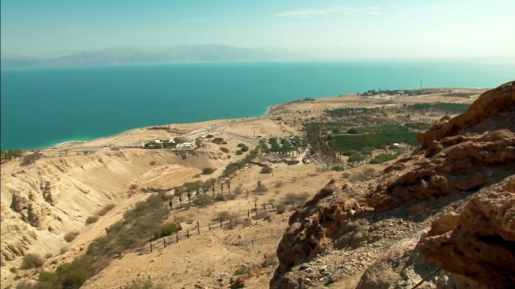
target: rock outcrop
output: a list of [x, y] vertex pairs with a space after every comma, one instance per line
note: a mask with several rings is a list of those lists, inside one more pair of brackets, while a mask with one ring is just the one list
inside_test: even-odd
[[[428, 260], [449, 272], [467, 277], [489, 288], [495, 289], [508, 288], [515, 288], [515, 192], [508, 190], [509, 184], [515, 182], [515, 177], [507, 181], [484, 189], [471, 200], [460, 215], [454, 227], [450, 230], [441, 230], [439, 235], [423, 237], [418, 244], [418, 248]], [[436, 222], [435, 226], [440, 226], [440, 222]]]
[[[361, 247], [368, 246], [367, 251], [384, 248], [382, 255], [364, 274], [358, 288], [410, 288], [438, 266], [445, 271], [434, 276], [423, 288], [515, 288], [515, 87], [514, 81], [482, 94], [465, 113], [451, 119], [445, 119], [431, 127], [427, 132], [418, 134], [417, 139], [421, 145], [412, 155], [385, 169], [384, 174], [371, 191], [359, 196], [343, 181], [332, 181], [301, 209], [295, 212], [289, 220], [289, 226], [276, 251], [280, 262], [270, 283], [270, 288], [305, 288], [313, 285], [313, 280], [305, 269], [309, 264], [341, 250], [358, 253]], [[397, 254], [382, 244], [390, 239], [390, 245], [414, 237], [404, 254]], [[391, 272], [382, 280], [377, 271]], [[333, 275], [338, 273], [339, 268], [346, 270], [343, 264], [332, 271]], [[318, 275], [320, 281], [329, 279]]]

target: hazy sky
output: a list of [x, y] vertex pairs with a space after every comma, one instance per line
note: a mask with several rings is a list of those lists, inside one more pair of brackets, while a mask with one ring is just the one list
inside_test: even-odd
[[1, 45], [2, 53], [29, 55], [60, 51], [105, 48], [119, 46], [157, 47], [181, 44], [218, 44], [242, 47], [265, 48], [279, 48], [318, 51], [322, 54], [331, 54], [343, 58], [370, 57], [374, 58], [411, 57], [515, 57], [515, 0], [356, 0], [352, 1], [308, 0], [231, 0], [169, 0], [163, 1], [117, 0], [1, 0]]

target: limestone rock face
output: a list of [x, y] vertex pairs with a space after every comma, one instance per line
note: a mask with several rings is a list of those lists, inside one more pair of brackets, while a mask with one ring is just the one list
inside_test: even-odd
[[489, 288], [515, 288], [515, 194], [505, 190], [505, 185], [510, 181], [484, 189], [469, 202], [459, 217], [453, 231], [434, 231], [432, 236], [425, 237], [420, 240], [418, 248], [430, 262], [434, 263], [449, 272], [465, 276]]
[[[345, 191], [348, 185], [340, 181], [331, 180], [328, 185], [321, 190], [314, 196], [312, 200], [308, 201], [301, 210], [296, 211], [289, 219], [289, 227], [279, 245], [277, 252], [280, 262], [275, 274], [275, 278], [272, 282], [276, 288], [298, 288], [290, 282], [297, 282], [287, 278], [279, 279], [278, 277], [286, 273], [293, 267], [306, 261], [329, 248], [338, 245], [333, 243], [333, 239], [340, 228], [353, 221], [351, 217], [363, 215], [366, 209], [362, 207], [355, 200], [346, 196]], [[326, 198], [334, 195], [330, 203]]]
[[[333, 180], [302, 208], [294, 213], [289, 220], [289, 225], [277, 249], [277, 254], [280, 262], [270, 283], [270, 288], [302, 288], [313, 286], [314, 278], [310, 274], [308, 264], [317, 264], [332, 254], [350, 256], [364, 248], [357, 256], [362, 256], [376, 247], [385, 249], [385, 257], [381, 258], [364, 273], [358, 288], [411, 288], [435, 269], [434, 265], [444, 269], [418, 288], [515, 288], [515, 82], [509, 82], [481, 95], [464, 114], [452, 118], [444, 118], [426, 132], [417, 135], [417, 139], [421, 145], [410, 157], [402, 159], [385, 169], [374, 184], [368, 184], [368, 191], [360, 195], [357, 190], [341, 181]], [[413, 237], [411, 245], [401, 254], [386, 246]], [[345, 263], [331, 273], [349, 272], [350, 268], [364, 259], [351, 259], [351, 264]], [[405, 216], [411, 220], [425, 220], [426, 225], [419, 221], [403, 222]], [[339, 253], [343, 249], [351, 253]], [[431, 228], [427, 225], [431, 221]]]

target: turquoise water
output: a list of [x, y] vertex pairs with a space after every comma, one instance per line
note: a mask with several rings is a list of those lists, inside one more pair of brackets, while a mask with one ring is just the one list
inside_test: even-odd
[[223, 118], [233, 118], [266, 114], [268, 106], [306, 97], [321, 97], [360, 92], [370, 89], [417, 89], [422, 78], [424, 87], [495, 87], [515, 78], [515, 67], [514, 63], [501, 65], [483, 60], [463, 61], [361, 62], [309, 63], [171, 64], [173, 65], [50, 68], [28, 69], [1, 69], [1, 149], [15, 148], [30, 149], [51, 146], [61, 142], [75, 140], [86, 140], [119, 133], [136, 127], [173, 123], [184, 123]]

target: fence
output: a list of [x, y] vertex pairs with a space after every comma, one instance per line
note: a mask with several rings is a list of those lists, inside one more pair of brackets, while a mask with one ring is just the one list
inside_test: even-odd
[[150, 238], [147, 246], [136, 251], [143, 254], [149, 254], [156, 250], [163, 249], [169, 246], [172, 246], [182, 241], [186, 241], [207, 231], [212, 231], [218, 229], [222, 229], [226, 228], [230, 229], [241, 224], [241, 221], [246, 222], [250, 225], [252, 221], [267, 217], [267, 214], [271, 212], [276, 212], [276, 208], [272, 203], [259, 205], [254, 202], [254, 208], [247, 210], [246, 214], [234, 215], [224, 218], [220, 218], [216, 221], [209, 222], [207, 225], [203, 225], [198, 221], [196, 222], [196, 226], [190, 229], [177, 231], [170, 236], [168, 236], [157, 239]]

